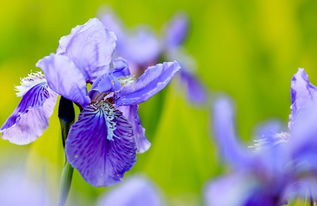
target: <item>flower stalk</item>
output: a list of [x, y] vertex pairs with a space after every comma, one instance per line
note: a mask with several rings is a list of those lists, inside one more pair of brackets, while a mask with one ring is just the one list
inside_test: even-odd
[[[74, 122], [75, 118], [75, 114], [73, 105], [72, 101], [69, 100], [63, 97], [61, 97], [59, 105], [58, 117], [59, 117], [61, 128], [62, 138], [63, 148], [65, 148], [65, 142], [71, 126]], [[72, 180], [73, 172], [73, 168], [69, 163], [65, 154], [65, 160], [64, 167], [62, 171], [61, 179], [60, 192], [59, 206], [64, 206], [66, 202], [70, 189]]]

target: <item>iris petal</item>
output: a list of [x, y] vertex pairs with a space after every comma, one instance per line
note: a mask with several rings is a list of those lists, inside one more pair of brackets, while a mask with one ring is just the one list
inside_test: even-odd
[[136, 142], [137, 152], [139, 153], [143, 153], [147, 151], [150, 148], [151, 144], [148, 140], [145, 135], [145, 129], [142, 127], [140, 118], [138, 114], [138, 105], [133, 105], [129, 106], [123, 106], [118, 108], [119, 110], [123, 112], [123, 114], [127, 119], [129, 121], [133, 128], [135, 141]]
[[248, 155], [248, 151], [239, 144], [237, 140], [237, 136], [235, 131], [234, 118], [234, 113], [232, 103], [228, 98], [222, 97], [215, 101], [213, 109], [214, 115], [214, 125], [215, 139], [218, 145], [223, 158], [231, 165], [239, 168], [244, 167], [251, 157], [251, 155]]
[[294, 124], [294, 121], [296, 121], [296, 116], [307, 108], [309, 107], [316, 102], [317, 98], [317, 88], [309, 82], [308, 76], [305, 72], [304, 69], [299, 69], [297, 73], [293, 76], [291, 83], [291, 99], [292, 101], [290, 118], [289, 127], [292, 128]]
[[203, 86], [195, 76], [189, 72], [185, 70], [182, 70], [180, 73], [181, 77], [181, 81], [184, 85], [185, 84], [187, 92], [187, 97], [189, 101], [195, 104], [201, 104], [205, 103], [207, 99], [207, 95], [205, 90]]
[[19, 104], [15, 110], [1, 128], [2, 138], [19, 145], [27, 144], [37, 139], [44, 131], [48, 126], [49, 117], [52, 115], [56, 101], [57, 95], [56, 93], [49, 89], [47, 84], [45, 80], [34, 85], [29, 87], [27, 91], [20, 91], [23, 95], [21, 100]]
[[108, 192], [98, 201], [98, 206], [160, 206], [164, 205], [159, 193], [153, 184], [147, 179], [143, 177], [139, 176], [134, 177], [130, 178], [124, 182], [118, 187]]
[[188, 20], [186, 15], [184, 14], [178, 14], [174, 16], [167, 26], [165, 33], [166, 37], [165, 36], [166, 40], [167, 47], [172, 48], [176, 47], [181, 45], [187, 36], [188, 30]]
[[180, 65], [176, 62], [167, 62], [149, 67], [146, 70], [137, 80], [129, 84], [125, 85], [119, 93], [118, 97], [116, 104], [120, 106], [123, 105], [135, 105], [144, 102], [167, 86], [167, 85], [174, 76], [176, 72], [180, 70]]
[[78, 26], [72, 29], [70, 34], [61, 38], [59, 42], [59, 47], [56, 53], [62, 55], [68, 56], [83, 73], [87, 82], [92, 82], [100, 76], [105, 73], [109, 72], [112, 55], [116, 45], [116, 37], [114, 33], [107, 31], [104, 26], [98, 19], [94, 18], [89, 20], [86, 24]]
[[44, 59], [39, 60], [36, 66], [40, 68], [44, 71], [45, 76], [51, 89], [66, 98], [79, 104], [83, 107], [90, 103], [90, 99], [87, 94], [86, 83], [85, 78], [78, 68], [75, 65], [67, 56], [51, 54], [52, 55], [42, 58]]
[[125, 172], [131, 169], [136, 160], [136, 147], [133, 136], [133, 131], [132, 127], [127, 120], [123, 117], [122, 113], [114, 108], [109, 104], [104, 102], [88, 105], [80, 114], [78, 120], [72, 127], [66, 141], [66, 152], [68, 160], [73, 167], [78, 169], [85, 180], [89, 183], [95, 186], [108, 186], [119, 182], [123, 177]]

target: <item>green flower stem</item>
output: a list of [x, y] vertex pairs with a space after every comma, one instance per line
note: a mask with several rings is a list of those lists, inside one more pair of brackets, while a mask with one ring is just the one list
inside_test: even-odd
[[[59, 107], [58, 117], [59, 117], [61, 128], [62, 138], [63, 148], [65, 148], [65, 142], [72, 124], [74, 123], [75, 115], [73, 104], [71, 101], [63, 97], [61, 97]], [[60, 191], [59, 206], [64, 206], [68, 197], [72, 181], [73, 173], [73, 169], [72, 167], [67, 160], [66, 154], [65, 156], [65, 162], [64, 167], [62, 171], [60, 187]]]

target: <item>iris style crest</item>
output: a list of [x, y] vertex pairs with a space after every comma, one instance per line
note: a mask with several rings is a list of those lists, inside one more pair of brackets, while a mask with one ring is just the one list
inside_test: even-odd
[[[78, 105], [81, 109], [78, 119], [71, 127], [65, 144], [65, 150], [68, 162], [79, 171], [86, 181], [95, 186], [108, 186], [120, 181], [125, 173], [135, 164], [137, 152], [144, 152], [151, 146], [145, 135], [145, 131], [141, 124], [137, 110], [139, 104], [147, 100], [164, 88], [181, 68], [177, 62], [167, 62], [147, 68], [146, 72], [136, 79], [131, 75], [127, 61], [120, 57], [114, 56], [116, 44], [116, 35], [112, 32], [108, 31], [98, 19], [94, 18], [83, 25], [75, 27], [70, 34], [61, 38], [57, 51], [38, 61], [36, 66], [43, 70], [44, 75], [40, 74], [31, 75], [19, 88], [19, 94], [23, 96], [21, 101], [16, 110], [7, 121], [1, 130], [4, 138], [18, 144], [25, 144], [33, 141], [42, 134], [48, 123], [48, 118], [51, 114], [58, 94]], [[87, 84], [92, 84], [89, 92], [87, 89]]]

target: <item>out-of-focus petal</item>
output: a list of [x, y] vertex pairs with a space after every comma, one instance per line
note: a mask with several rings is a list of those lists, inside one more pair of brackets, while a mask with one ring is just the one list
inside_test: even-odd
[[129, 121], [133, 128], [135, 141], [136, 142], [137, 152], [139, 153], [143, 153], [147, 151], [150, 148], [151, 144], [148, 140], [145, 135], [145, 129], [142, 127], [139, 115], [138, 114], [138, 105], [133, 105], [129, 106], [123, 106], [118, 108], [123, 114], [127, 119]]
[[187, 71], [183, 69], [180, 73], [181, 77], [181, 83], [183, 83], [186, 87], [187, 97], [189, 101], [195, 104], [202, 104], [206, 103], [207, 99], [207, 94], [205, 89], [201, 83], [194, 75]]
[[204, 192], [204, 196], [205, 202], [207, 206], [245, 206], [245, 202], [246, 202], [248, 197], [252, 191], [254, 184], [253, 180], [247, 176], [239, 174], [234, 174], [232, 175], [226, 176], [215, 180], [215, 181], [208, 183], [206, 187]]
[[293, 126], [295, 121], [296, 121], [296, 117], [299, 113], [304, 112], [306, 108], [315, 103], [317, 99], [317, 88], [309, 82], [308, 76], [303, 69], [300, 68], [297, 73], [293, 76], [291, 83], [291, 102], [292, 100], [290, 119], [289, 126], [290, 130]]
[[214, 136], [219, 148], [220, 152], [225, 160], [231, 165], [239, 168], [244, 167], [247, 162], [248, 162], [251, 155], [249, 155], [247, 150], [240, 145], [237, 141], [237, 139], [234, 122], [234, 113], [232, 103], [227, 97], [223, 97], [218, 99], [214, 102], [213, 109], [213, 122]]
[[120, 58], [117, 58], [112, 61], [113, 69], [111, 72], [116, 78], [126, 77], [130, 75], [130, 72], [128, 64], [126, 60], [122, 58], [118, 57]]
[[[50, 89], [42, 74], [42, 81], [36, 80], [30, 76], [22, 80], [25, 84], [17, 88], [20, 89], [17, 93], [23, 95], [21, 100], [19, 104], [15, 110], [1, 128], [2, 138], [19, 145], [27, 144], [37, 139], [44, 131], [48, 126], [49, 118], [52, 114], [54, 107], [56, 103], [57, 94]], [[26, 80], [30, 78], [30, 81]], [[28, 87], [26, 91], [26, 87]]]
[[113, 52], [116, 46], [116, 37], [114, 33], [109, 31], [105, 29], [104, 25], [97, 19], [93, 18], [83, 25], [78, 26], [72, 29], [70, 34], [61, 38], [59, 42], [59, 46], [57, 50], [57, 54], [64, 55], [68, 56], [83, 73], [87, 82], [92, 82], [100, 76], [105, 73], [109, 72]]
[[152, 32], [146, 29], [142, 28], [138, 28], [135, 33], [133, 33], [127, 38], [125, 42], [124, 41], [125, 46], [121, 48], [118, 48], [118, 54], [126, 59], [130, 62], [135, 65], [146, 66], [154, 62], [156, 62], [161, 52], [161, 47], [159, 41], [154, 35]]
[[96, 104], [88, 105], [80, 114], [77, 122], [71, 127], [66, 143], [66, 150], [67, 158], [71, 165], [78, 170], [87, 182], [95, 186], [108, 186], [119, 182], [123, 177], [125, 172], [131, 169], [136, 160], [136, 147], [133, 136], [133, 131], [132, 127], [127, 120], [123, 117], [122, 113], [114, 108], [110, 104], [103, 102], [97, 102]]
[[117, 99], [116, 103], [118, 106], [125, 105], [136, 105], [145, 101], [160, 91], [165, 87], [166, 87], [177, 71], [181, 69], [180, 65], [176, 62], [167, 62], [149, 67], [146, 70], [136, 81], [126, 85], [122, 87], [122, 89], [119, 93], [119, 99]]
[[172, 48], [180, 46], [183, 43], [187, 36], [188, 32], [188, 19], [186, 15], [184, 14], [176, 14], [171, 20], [168, 24], [166, 28], [165, 34], [166, 42], [168, 48]]
[[150, 181], [143, 177], [139, 176], [135, 176], [130, 178], [122, 183], [116, 188], [110, 191], [106, 194], [102, 196], [98, 202], [98, 206], [160, 206], [164, 205], [160, 195], [156, 188]]
[[71, 60], [71, 59], [66, 56], [60, 55], [51, 54], [50, 56], [45, 57], [37, 62], [36, 66], [42, 69], [48, 82], [49, 87], [56, 92], [66, 98], [81, 105], [83, 107], [90, 103], [90, 99], [87, 93], [85, 77], [84, 76]]

